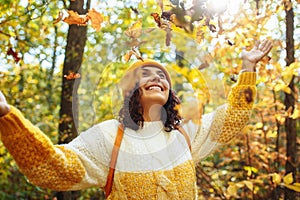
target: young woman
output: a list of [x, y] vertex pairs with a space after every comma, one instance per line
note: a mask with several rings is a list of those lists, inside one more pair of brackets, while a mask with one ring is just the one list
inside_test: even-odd
[[[192, 122], [181, 124], [181, 117], [175, 108], [180, 103], [172, 88], [172, 84], [169, 74], [161, 64], [152, 60], [137, 61], [130, 68], [120, 84], [123, 91], [124, 101], [118, 120], [114, 119], [102, 122], [82, 133], [69, 144], [61, 145], [53, 145], [46, 135], [24, 118], [18, 109], [8, 104], [0, 92], [0, 131], [2, 141], [15, 160], [22, 172], [32, 183], [42, 187], [60, 191], [67, 190], [78, 190], [95, 186], [106, 190], [107, 199], [197, 199], [197, 189], [194, 165], [211, 153], [219, 146], [229, 141], [242, 129], [249, 119], [256, 91], [255, 85], [256, 81], [255, 65], [260, 60], [271, 50], [272, 46], [270, 40], [265, 40], [261, 43], [257, 43], [253, 49], [243, 54], [243, 66], [237, 82], [232, 88], [228, 98], [228, 103], [219, 107], [212, 113], [204, 115], [200, 127]], [[111, 188], [108, 180], [111, 180]]]

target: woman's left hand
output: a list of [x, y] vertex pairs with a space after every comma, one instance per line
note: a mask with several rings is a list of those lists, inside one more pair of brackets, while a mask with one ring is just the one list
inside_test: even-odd
[[242, 55], [243, 64], [242, 67], [243, 70], [251, 71], [255, 71], [255, 66], [257, 62], [258, 62], [265, 56], [269, 53], [273, 46], [271, 41], [266, 39], [261, 42], [260, 41], [256, 42], [255, 46], [249, 51], [247, 51], [243, 50]]

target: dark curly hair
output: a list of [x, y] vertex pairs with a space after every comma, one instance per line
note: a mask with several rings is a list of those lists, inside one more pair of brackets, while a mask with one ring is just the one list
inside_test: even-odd
[[[143, 108], [140, 102], [141, 96], [141, 90], [136, 83], [136, 87], [131, 91], [129, 95], [125, 96], [124, 100], [123, 105], [119, 112], [119, 122], [123, 124], [125, 128], [126, 127], [130, 128], [134, 130], [138, 130], [139, 128], [143, 127], [144, 123], [143, 114]], [[165, 131], [169, 132], [175, 129], [180, 125], [182, 118], [179, 113], [175, 107], [181, 103], [174, 90], [170, 89], [169, 91], [169, 95], [168, 99], [161, 112], [161, 119], [164, 123]]]

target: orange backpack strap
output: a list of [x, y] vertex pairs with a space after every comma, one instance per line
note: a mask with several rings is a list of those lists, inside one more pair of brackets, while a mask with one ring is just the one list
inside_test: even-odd
[[109, 171], [107, 178], [107, 181], [105, 186], [104, 189], [106, 198], [109, 196], [112, 190], [112, 186], [114, 177], [115, 168], [119, 151], [120, 145], [123, 137], [124, 129], [123, 125], [121, 124], [119, 124], [117, 134], [115, 140], [114, 146], [112, 152]]
[[186, 131], [180, 126], [181, 127], [178, 127], [179, 132], [184, 136], [189, 148], [190, 152], [192, 151], [191, 147], [191, 143], [190, 138]]

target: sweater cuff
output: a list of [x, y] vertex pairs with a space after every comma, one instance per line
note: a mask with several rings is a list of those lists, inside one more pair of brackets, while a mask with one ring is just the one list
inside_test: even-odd
[[237, 85], [255, 85], [256, 83], [256, 73], [254, 72], [244, 72], [240, 74], [237, 82]]
[[1, 136], [14, 134], [15, 133], [19, 132], [20, 130], [24, 130], [25, 126], [25, 123], [23, 122], [27, 121], [19, 110], [13, 106], [10, 106], [10, 112], [0, 118], [0, 130]]

